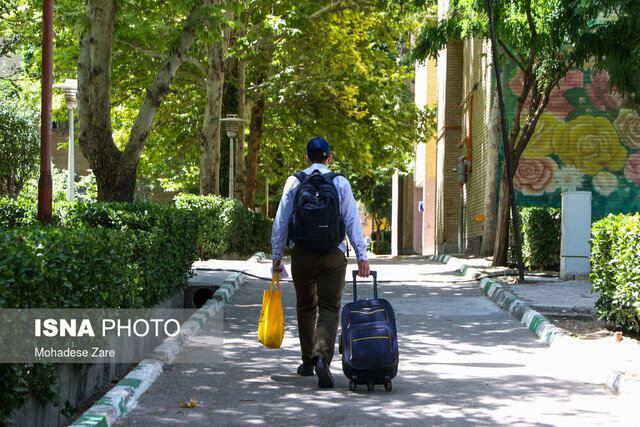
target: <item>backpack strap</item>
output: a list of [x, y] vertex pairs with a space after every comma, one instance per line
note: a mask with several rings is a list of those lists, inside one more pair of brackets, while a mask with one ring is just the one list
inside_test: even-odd
[[310, 175], [308, 175], [302, 171], [300, 171], [293, 174], [299, 181], [301, 183], [309, 179]]
[[326, 182], [333, 185], [333, 181], [337, 176], [341, 176], [343, 175], [334, 172], [330, 172], [323, 174], [318, 170], [314, 170], [312, 174], [308, 175], [302, 171], [297, 172], [293, 174], [299, 181], [300, 183], [304, 183], [305, 181], [309, 180], [311, 176], [317, 174], [323, 177]]
[[322, 176], [327, 183], [334, 185], [333, 182], [334, 178], [340, 175], [342, 175], [334, 172], [327, 172], [329, 173], [322, 174]]

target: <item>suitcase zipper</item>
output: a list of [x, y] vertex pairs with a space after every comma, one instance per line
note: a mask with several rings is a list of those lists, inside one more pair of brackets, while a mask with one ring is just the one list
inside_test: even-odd
[[351, 325], [351, 318], [350, 314], [353, 313], [363, 314], [367, 315], [376, 313], [381, 311], [385, 312], [387, 322], [389, 321], [389, 317], [386, 308], [382, 308], [372, 311], [358, 311], [354, 310], [349, 312], [349, 325]]
[[386, 338], [389, 342], [389, 351], [390, 355], [393, 352], [391, 336], [391, 332], [390, 329], [384, 326], [373, 326], [366, 328], [358, 329], [358, 331], [369, 329], [373, 329], [380, 328], [384, 329], [388, 332], [388, 336], [381, 336], [369, 337], [355, 338], [357, 339], [350, 338], [350, 351], [351, 357], [353, 354], [353, 343], [357, 341], [369, 339], [379, 339]]

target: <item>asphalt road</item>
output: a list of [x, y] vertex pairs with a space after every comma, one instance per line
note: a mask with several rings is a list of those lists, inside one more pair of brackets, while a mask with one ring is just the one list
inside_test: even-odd
[[[264, 424], [273, 425], [456, 425], [638, 425], [630, 403], [610, 391], [605, 385], [593, 383], [589, 374], [589, 367], [579, 363], [581, 355], [553, 351], [539, 342], [534, 335], [489, 300], [474, 283], [452, 281], [462, 280], [448, 265], [427, 261], [376, 261], [371, 266], [379, 272], [380, 296], [389, 300], [395, 308], [399, 338], [400, 365], [390, 393], [380, 386], [370, 393], [361, 385], [355, 393], [348, 390], [348, 381], [342, 373], [340, 357], [337, 353], [331, 368], [336, 381], [334, 389], [318, 389], [316, 377], [298, 377], [295, 370], [300, 362], [295, 319], [295, 299], [292, 283], [283, 283], [286, 331], [282, 349], [266, 350], [257, 341], [257, 326], [263, 290], [269, 286], [267, 281], [251, 279], [241, 288], [233, 301], [224, 308], [224, 342], [222, 350], [187, 347], [185, 351], [222, 351], [219, 362], [212, 364], [186, 364], [178, 362], [166, 367], [161, 376], [141, 398], [133, 411], [118, 421], [116, 425], [190, 425], [194, 426]], [[268, 276], [269, 263], [264, 261], [251, 270], [255, 274]], [[194, 408], [181, 408], [179, 404], [193, 398], [198, 402]], [[348, 283], [343, 296], [344, 304], [353, 297]], [[365, 285], [358, 287], [358, 296], [367, 296]], [[206, 328], [219, 329], [222, 325], [209, 322]]]

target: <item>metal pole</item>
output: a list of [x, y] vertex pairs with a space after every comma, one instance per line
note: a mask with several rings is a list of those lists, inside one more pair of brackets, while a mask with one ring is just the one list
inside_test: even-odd
[[74, 199], [75, 191], [75, 187], [74, 176], [75, 176], [74, 165], [74, 110], [69, 108], [69, 132], [68, 155], [68, 199], [71, 203]]
[[265, 182], [265, 195], [266, 193], [265, 200], [265, 217], [267, 217], [268, 219], [269, 213], [269, 177], [267, 174]]
[[52, 215], [52, 192], [51, 159], [52, 121], [52, 101], [53, 79], [53, 0], [43, 0], [42, 51], [41, 108], [41, 130], [40, 173], [38, 188], [38, 219], [43, 223], [47, 224], [51, 223]]
[[522, 252], [518, 222], [517, 207], [515, 201], [515, 196], [511, 170], [512, 170], [506, 122], [506, 118], [500, 74], [499, 60], [496, 40], [492, 0], [487, 0], [492, 44], [492, 50], [498, 95], [502, 127], [502, 135], [505, 158], [505, 163], [509, 187], [509, 200], [511, 209], [517, 258], [518, 270], [518, 279], [520, 283], [524, 283], [524, 270], [522, 256]]
[[233, 159], [234, 155], [233, 146], [233, 142], [234, 138], [233, 137], [229, 137], [230, 141], [229, 162], [229, 199], [234, 198], [234, 163]]
[[463, 246], [464, 222], [464, 187], [461, 183], [460, 187], [459, 202], [459, 216], [458, 239], [458, 253], [463, 255], [464, 251]]

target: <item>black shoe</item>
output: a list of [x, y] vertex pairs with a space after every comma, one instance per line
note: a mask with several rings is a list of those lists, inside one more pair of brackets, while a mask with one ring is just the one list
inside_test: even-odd
[[314, 374], [314, 367], [312, 363], [310, 362], [304, 362], [299, 366], [297, 370], [297, 374], [301, 376], [313, 376]]
[[318, 386], [321, 388], [333, 388], [334, 382], [330, 369], [329, 365], [326, 361], [323, 356], [318, 356], [314, 361], [316, 375], [318, 376]]

